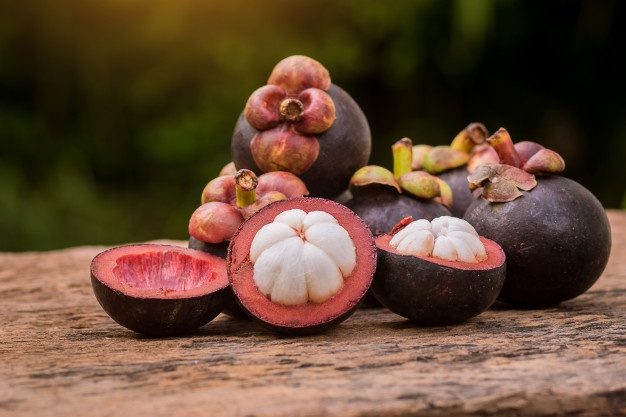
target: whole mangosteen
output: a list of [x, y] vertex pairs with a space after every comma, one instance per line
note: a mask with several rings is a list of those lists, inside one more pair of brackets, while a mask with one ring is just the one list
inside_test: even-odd
[[245, 312], [262, 325], [274, 331], [286, 334], [310, 334], [328, 329], [347, 319], [361, 303], [369, 288], [376, 268], [376, 250], [371, 232], [358, 216], [344, 206], [331, 200], [309, 197], [277, 201], [265, 207], [246, 220], [234, 236], [229, 247], [227, 262], [229, 281], [236, 297]]
[[402, 220], [390, 233], [379, 236], [375, 240], [378, 251], [378, 264], [371, 290], [379, 302], [397, 314], [421, 325], [444, 325], [462, 322], [479, 314], [489, 308], [496, 299], [504, 283], [506, 268], [504, 250], [495, 242], [480, 236], [468, 222], [451, 216], [442, 216], [429, 221], [425, 219], [413, 220], [409, 218]]
[[92, 287], [97, 300], [108, 315], [119, 324], [138, 333], [158, 337], [180, 335], [196, 329], [209, 322], [219, 314], [224, 306], [229, 285], [224, 259], [200, 251], [168, 245], [148, 244], [137, 244], [117, 247], [103, 251], [93, 258], [90, 266]]
[[534, 142], [523, 141], [514, 145], [506, 129], [500, 129], [488, 139], [503, 163], [481, 165], [468, 178], [471, 186], [482, 189], [482, 195], [469, 206], [464, 216], [480, 234], [496, 241], [501, 245], [507, 255], [507, 277], [498, 300], [515, 306], [532, 307], [551, 306], [578, 296], [590, 288], [601, 275], [608, 261], [611, 247], [611, 234], [610, 225], [604, 208], [594, 195], [581, 184], [557, 174], [564, 170], [565, 163], [557, 153]]
[[275, 66], [266, 85], [252, 93], [236, 124], [231, 143], [232, 158], [237, 169], [246, 168], [258, 174], [274, 171], [287, 171], [299, 176], [305, 183], [312, 196], [335, 199], [347, 189], [350, 176], [359, 168], [367, 164], [371, 153], [371, 136], [368, 122], [361, 109], [348, 93], [331, 82], [328, 71], [319, 62], [306, 56], [296, 55], [284, 59]]

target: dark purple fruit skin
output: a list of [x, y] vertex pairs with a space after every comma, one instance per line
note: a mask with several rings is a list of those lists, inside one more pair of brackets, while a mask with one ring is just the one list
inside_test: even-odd
[[189, 248], [202, 251], [219, 257], [223, 259], [226, 259], [229, 241], [225, 241], [220, 243], [207, 243], [190, 236], [188, 244]]
[[476, 199], [469, 207], [464, 217], [480, 234], [495, 241], [501, 245], [507, 257], [507, 277], [498, 301], [522, 307], [547, 307], [578, 296], [590, 288], [599, 278], [607, 264], [611, 247], [611, 233], [609, 221], [601, 204], [591, 192], [573, 180], [558, 176], [537, 177], [538, 185], [529, 192], [522, 191], [523, 196], [507, 203], [490, 203], [481, 198]]
[[369, 227], [371, 232], [375, 236], [390, 232], [399, 221], [408, 216], [412, 216], [414, 220], [421, 219], [431, 220], [436, 217], [443, 216], [451, 216], [450, 211], [443, 205], [433, 200], [429, 200], [413, 197], [407, 194], [399, 194], [393, 187], [380, 187], [373, 189], [365, 190], [344, 204], [356, 213], [365, 223]]
[[[333, 100], [336, 110], [336, 119], [330, 129], [317, 136], [319, 147], [319, 155], [315, 163], [303, 174], [299, 176], [305, 183], [309, 191], [311, 197], [336, 198], [348, 188], [351, 176], [357, 170], [368, 163], [371, 152], [371, 135], [368, 122], [364, 114], [358, 105], [347, 92], [332, 83], [327, 92]], [[236, 124], [231, 143], [232, 159], [238, 169], [246, 168], [252, 170], [259, 176], [262, 172], [254, 161], [250, 148], [250, 143], [257, 131], [247, 121], [242, 111]]]
[[[226, 259], [228, 248], [230, 241], [226, 241], [219, 243], [209, 243], [201, 241], [190, 235], [188, 247], [192, 249], [198, 250]], [[243, 319], [249, 319], [248, 315], [244, 312], [237, 301], [232, 289], [229, 287], [225, 295], [224, 306], [222, 312], [225, 314], [234, 318]]]
[[469, 187], [468, 177], [469, 173], [465, 166], [463, 166], [437, 174], [437, 176], [447, 183], [452, 190], [453, 196], [453, 202], [450, 211], [452, 215], [459, 218], [463, 216], [470, 204], [474, 201], [475, 197]]
[[111, 317], [115, 321], [122, 326], [139, 333], [153, 337], [162, 337], [175, 336], [188, 333], [206, 324], [217, 316], [223, 309], [228, 287], [212, 293], [196, 297], [180, 299], [161, 299], [133, 297], [112, 289], [102, 283], [92, 273], [91, 280], [94, 293], [101, 306]]
[[488, 270], [465, 270], [440, 265], [415, 256], [393, 253], [379, 247], [377, 268], [371, 288], [372, 292], [382, 305], [391, 311], [420, 325], [446, 325], [459, 323], [476, 316], [489, 308], [495, 301], [505, 281], [506, 263]]

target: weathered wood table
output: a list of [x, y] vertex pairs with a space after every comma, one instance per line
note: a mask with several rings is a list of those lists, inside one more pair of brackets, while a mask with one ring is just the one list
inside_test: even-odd
[[421, 415], [605, 416], [626, 415], [626, 212], [609, 211], [613, 234], [612, 254], [606, 272], [588, 292], [557, 307], [540, 310], [509, 309], [497, 305], [467, 323], [442, 327], [418, 327], [382, 308], [363, 308], [345, 322], [327, 333], [306, 337], [286, 337], [266, 332], [252, 322], [235, 320], [222, 315], [190, 336], [152, 340], [118, 326], [102, 310], [91, 291], [89, 262], [104, 247], [81, 247], [42, 253], [0, 253], [0, 416], [163, 416], [186, 415], [219, 416], [398, 416]]

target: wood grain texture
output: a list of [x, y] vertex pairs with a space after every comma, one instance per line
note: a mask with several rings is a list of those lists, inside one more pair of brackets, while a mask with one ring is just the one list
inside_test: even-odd
[[613, 234], [613, 247], [609, 264], [602, 277], [587, 293], [553, 308], [538, 310], [510, 309], [497, 305], [471, 320], [455, 326], [419, 327], [382, 308], [362, 308], [338, 327], [326, 333], [305, 337], [286, 337], [267, 332], [251, 322], [235, 320], [223, 315], [190, 335], [154, 340], [134, 333], [114, 323], [99, 306], [92, 292], [89, 276], [89, 263], [105, 247], [80, 247], [41, 253], [0, 253], [0, 416], [68, 416], [195, 415], [218, 416], [495, 416], [605, 416], [626, 415], [626, 212], [609, 211]]

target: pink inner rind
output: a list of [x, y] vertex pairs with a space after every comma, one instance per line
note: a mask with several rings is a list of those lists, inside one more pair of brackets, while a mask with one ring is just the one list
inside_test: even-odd
[[[275, 203], [258, 212], [245, 223], [232, 240], [229, 250], [229, 277], [233, 289], [242, 305], [254, 316], [264, 322], [277, 327], [293, 328], [308, 327], [330, 322], [341, 317], [359, 304], [367, 292], [374, 274], [377, 254], [371, 233], [365, 224], [350, 210], [332, 201], [315, 198], [298, 198]], [[347, 231], [356, 245], [357, 257], [357, 264], [351, 275], [345, 278], [342, 290], [330, 299], [320, 303], [309, 302], [303, 305], [287, 306], [274, 303], [257, 289], [253, 279], [253, 266], [249, 258], [250, 246], [256, 232], [264, 225], [273, 221], [274, 217], [283, 211], [297, 208], [308, 212], [318, 210], [323, 210], [334, 216]], [[281, 203], [280, 211], [270, 208]]]
[[488, 270], [499, 267], [504, 263], [506, 258], [503, 249], [494, 241], [483, 237], [479, 237], [485, 247], [487, 254], [487, 259], [476, 263], [472, 263], [459, 261], [449, 261], [430, 256], [424, 257], [404, 254], [398, 251], [389, 244], [392, 235], [386, 234], [377, 237], [375, 240], [376, 246], [389, 252], [403, 256], [413, 256], [440, 265], [458, 269], [469, 270]]
[[226, 273], [225, 260], [215, 256], [194, 250], [175, 246], [151, 244], [120, 246], [103, 252], [94, 258], [92, 265], [92, 275], [112, 289], [134, 296], [144, 298], [184, 298], [198, 296], [214, 292], [229, 285]]

